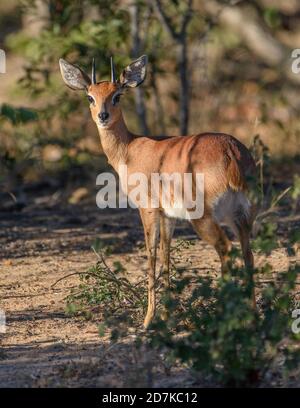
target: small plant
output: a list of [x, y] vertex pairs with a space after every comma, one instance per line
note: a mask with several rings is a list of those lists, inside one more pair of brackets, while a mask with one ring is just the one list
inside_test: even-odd
[[[265, 145], [259, 135], [255, 135], [250, 150], [256, 164], [258, 174], [258, 182], [256, 181], [257, 179], [255, 175], [252, 175], [251, 179], [247, 181], [251, 187], [252, 202], [253, 201], [261, 207], [265, 207], [266, 194], [270, 189], [272, 181], [270, 175], [270, 156], [268, 147]], [[270, 181], [268, 186], [265, 185], [266, 179]]]
[[294, 174], [294, 181], [293, 186], [291, 191], [291, 195], [293, 202], [293, 208], [296, 213], [296, 211], [300, 202], [300, 175], [296, 174], [295, 176]]
[[[256, 164], [257, 172], [257, 178], [255, 174], [250, 176], [248, 181], [250, 188], [250, 194], [251, 200], [256, 206], [260, 210], [260, 214], [257, 215], [257, 220], [261, 221], [275, 212], [276, 207], [283, 198], [287, 196], [287, 194], [293, 188], [290, 186], [280, 193], [276, 192], [273, 185], [273, 179], [271, 171], [271, 159], [269, 149], [262, 140], [259, 135], [256, 135], [253, 140], [250, 150]], [[258, 182], [256, 181], [258, 176]]]
[[252, 242], [253, 249], [254, 249], [259, 252], [266, 253], [264, 254], [269, 255], [274, 249], [278, 248], [278, 243], [276, 235], [277, 227], [276, 223], [272, 222], [265, 222], [261, 225], [260, 229], [259, 234]]
[[[278, 283], [270, 282], [261, 292], [262, 308], [260, 313], [253, 309], [251, 302], [251, 285], [241, 283], [245, 277], [246, 270], [232, 266], [231, 275], [218, 280], [216, 284], [210, 278], [204, 277], [193, 278], [193, 285], [189, 277], [176, 282], [169, 298], [165, 300], [165, 305], [169, 310], [170, 319], [166, 322], [158, 318], [152, 325], [153, 331], [148, 335], [151, 346], [157, 349], [167, 350], [168, 359], [177, 360], [211, 377], [220, 384], [228, 386], [253, 386], [263, 379], [265, 373], [271, 367], [278, 355], [279, 351], [286, 354], [284, 362], [288, 364], [292, 361], [299, 364], [299, 357], [296, 350], [289, 348], [289, 341], [292, 337], [290, 318], [293, 299], [291, 294], [300, 271], [299, 267], [294, 267], [278, 277]], [[188, 293], [184, 301], [184, 308], [182, 308], [184, 292]], [[256, 272], [266, 272], [262, 270]]]
[[108, 266], [105, 256], [110, 252], [109, 248], [102, 248], [98, 240], [93, 248], [98, 260], [95, 265], [91, 267], [85, 272], [79, 273], [80, 284], [76, 289], [72, 289], [70, 294], [67, 298], [67, 312], [71, 314], [78, 313], [84, 314], [88, 318], [92, 317], [94, 312], [100, 312], [107, 316], [122, 312], [125, 307], [133, 313], [137, 313], [145, 308], [145, 291], [143, 285], [140, 283], [134, 285], [126, 278], [125, 274], [126, 270], [120, 262], [114, 262], [112, 267]]

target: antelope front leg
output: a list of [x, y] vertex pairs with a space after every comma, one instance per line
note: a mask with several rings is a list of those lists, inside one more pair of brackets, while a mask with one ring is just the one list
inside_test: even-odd
[[155, 274], [157, 251], [157, 247], [159, 228], [159, 214], [158, 210], [140, 209], [140, 213], [144, 229], [145, 240], [149, 264], [148, 285], [148, 305], [147, 312], [146, 316], [144, 320], [144, 327], [147, 328], [151, 322], [155, 314], [156, 303], [155, 288]]
[[[169, 290], [170, 284], [169, 272], [170, 270], [170, 247], [176, 221], [175, 219], [168, 218], [162, 215], [160, 217], [160, 259], [162, 266], [162, 276], [164, 288], [166, 292]], [[163, 310], [162, 317], [165, 321], [168, 317], [168, 313], [167, 310]]]
[[170, 246], [175, 226], [176, 220], [161, 215], [160, 218], [160, 259], [162, 266], [162, 275], [164, 287], [165, 289], [169, 289], [170, 283], [169, 277], [170, 261]]

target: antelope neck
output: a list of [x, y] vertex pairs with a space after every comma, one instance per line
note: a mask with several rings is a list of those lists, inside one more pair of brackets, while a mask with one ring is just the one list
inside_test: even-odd
[[120, 163], [126, 163], [127, 155], [127, 151], [129, 143], [133, 140], [134, 136], [128, 130], [124, 121], [123, 116], [122, 118], [108, 128], [100, 128], [98, 125], [98, 129], [103, 150], [108, 159], [108, 161], [117, 172]]

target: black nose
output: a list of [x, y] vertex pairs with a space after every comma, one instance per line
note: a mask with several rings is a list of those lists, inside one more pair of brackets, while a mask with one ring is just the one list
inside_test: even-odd
[[98, 114], [100, 120], [103, 121], [107, 120], [109, 116], [109, 113], [104, 111], [102, 112], [100, 112], [99, 115]]

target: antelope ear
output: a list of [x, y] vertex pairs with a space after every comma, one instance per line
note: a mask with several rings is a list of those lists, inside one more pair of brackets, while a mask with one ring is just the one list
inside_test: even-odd
[[145, 55], [144, 55], [139, 58], [126, 67], [123, 71], [120, 77], [120, 82], [123, 87], [136, 87], [140, 85], [144, 80], [146, 76], [146, 67], [148, 60], [147, 56]]
[[67, 86], [74, 90], [85, 90], [91, 83], [91, 81], [88, 75], [78, 67], [74, 65], [69, 63], [63, 59], [61, 58], [59, 61], [60, 69], [62, 77]]

